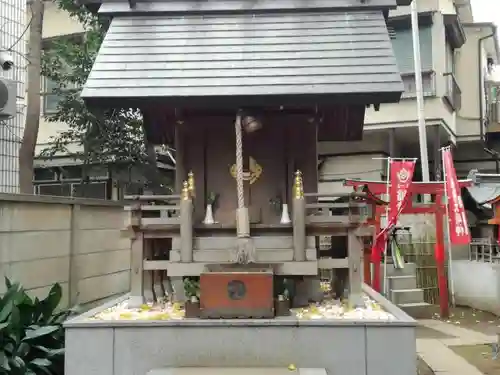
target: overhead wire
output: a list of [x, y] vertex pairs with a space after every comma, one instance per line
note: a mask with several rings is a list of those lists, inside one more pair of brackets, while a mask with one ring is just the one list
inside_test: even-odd
[[382, 172], [382, 169], [379, 168], [377, 169], [362, 171], [351, 172], [333, 173], [323, 173], [322, 176], [324, 178], [328, 178], [332, 176], [344, 176], [351, 175], [366, 174], [373, 173]]
[[32, 15], [30, 20], [21, 34], [7, 50], [7, 51], [11, 51], [22, 39], [30, 27], [33, 19], [33, 17]]

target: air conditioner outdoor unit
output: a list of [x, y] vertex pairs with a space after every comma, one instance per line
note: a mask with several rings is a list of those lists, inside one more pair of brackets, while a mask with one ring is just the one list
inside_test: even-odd
[[5, 120], [15, 116], [17, 111], [16, 105], [17, 95], [17, 86], [16, 81], [0, 77], [0, 120]]

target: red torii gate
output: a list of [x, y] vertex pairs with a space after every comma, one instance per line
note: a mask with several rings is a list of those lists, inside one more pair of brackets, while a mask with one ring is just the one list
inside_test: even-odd
[[[421, 204], [415, 205], [411, 199], [410, 202], [402, 212], [402, 214], [435, 214], [436, 233], [435, 254], [438, 278], [438, 282], [441, 317], [449, 317], [449, 310], [448, 289], [445, 271], [444, 221], [444, 217], [446, 213], [446, 208], [444, 200], [445, 192], [444, 182], [440, 181], [432, 182], [417, 182], [411, 184], [409, 192], [412, 198], [415, 194], [435, 196], [433, 202], [429, 204]], [[344, 185], [358, 189], [363, 187], [367, 188], [369, 192], [378, 197], [388, 192], [388, 182], [384, 181], [375, 181], [351, 179], [345, 179]], [[381, 216], [386, 214], [386, 207], [379, 205], [373, 205], [374, 212], [373, 218], [369, 224], [374, 225], [375, 229], [374, 238], [381, 231]], [[381, 270], [380, 261], [373, 265], [374, 276], [372, 280], [368, 266], [368, 276], [364, 279], [368, 281], [373, 280], [377, 285], [371, 286], [380, 293], [380, 274]], [[460, 180], [459, 185], [460, 189], [472, 185], [472, 180]]]

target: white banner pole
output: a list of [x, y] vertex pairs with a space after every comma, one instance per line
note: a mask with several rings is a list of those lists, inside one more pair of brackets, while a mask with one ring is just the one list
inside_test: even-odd
[[[385, 241], [384, 246], [384, 272], [383, 276], [384, 286], [383, 291], [384, 289], [384, 295], [387, 299], [391, 300], [391, 296], [389, 296], [389, 291], [387, 269], [387, 264], [388, 256], [387, 258], [388, 245], [388, 241]], [[386, 183], [387, 183], [386, 190], [386, 200], [388, 203], [386, 211], [386, 228], [389, 223], [388, 219], [389, 219], [390, 195], [390, 181], [391, 161], [393, 160], [390, 156], [387, 160], [387, 174]]]
[[450, 228], [449, 205], [449, 199], [447, 191], [448, 186], [447, 181], [447, 177], [448, 175], [445, 164], [444, 153], [445, 149], [451, 149], [449, 145], [448, 147], [441, 148], [442, 159], [443, 169], [442, 167], [443, 173], [444, 190], [445, 202], [445, 209], [447, 221], [447, 241], [448, 267], [448, 278], [450, 286], [451, 299], [451, 303], [454, 308], [455, 304], [455, 292], [453, 276], [452, 257], [452, 246], [450, 233], [451, 229]]

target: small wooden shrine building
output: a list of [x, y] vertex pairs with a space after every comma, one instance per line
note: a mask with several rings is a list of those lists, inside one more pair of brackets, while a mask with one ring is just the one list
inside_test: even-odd
[[473, 185], [467, 189], [469, 194], [478, 206], [483, 208], [487, 208], [488, 213], [492, 215], [487, 222], [487, 224], [496, 226], [496, 242], [500, 243], [500, 174], [495, 174], [481, 173], [476, 170], [471, 170], [467, 178], [473, 181]]
[[[180, 276], [199, 276], [209, 263], [231, 263], [231, 249], [246, 246], [243, 239], [252, 240], [253, 262], [277, 265], [273, 272], [283, 275], [318, 275], [318, 263], [313, 226], [321, 224], [328, 235], [349, 235], [348, 231], [361, 225], [350, 203], [343, 205], [349, 214], [341, 219], [311, 219], [318, 209], [333, 209], [318, 206], [317, 145], [319, 141], [353, 141], [362, 139], [365, 108], [399, 101], [404, 88], [393, 52], [386, 24], [387, 13], [398, 5], [409, 5], [408, 0], [154, 0], [144, 1], [86, 0], [100, 5], [99, 14], [112, 16], [112, 21], [82, 94], [87, 103], [95, 108], [123, 107], [141, 109], [145, 131], [150, 142], [175, 144], [177, 173], [175, 198], [181, 205], [161, 206], [155, 209], [182, 210], [187, 200], [194, 206], [178, 216], [150, 218], [135, 221], [137, 239], [173, 237], [170, 261], [160, 265], [138, 259], [133, 267], [138, 279], [143, 269], [168, 269], [169, 274]], [[212, 197], [217, 197], [214, 225], [202, 224], [207, 204], [213, 202]], [[282, 223], [281, 212], [285, 203], [292, 207], [292, 223]], [[132, 295], [141, 295], [142, 284], [132, 281]], [[188, 180], [188, 172], [192, 172], [186, 189], [190, 196], [181, 194], [183, 182]], [[359, 264], [351, 267], [359, 276]]]

